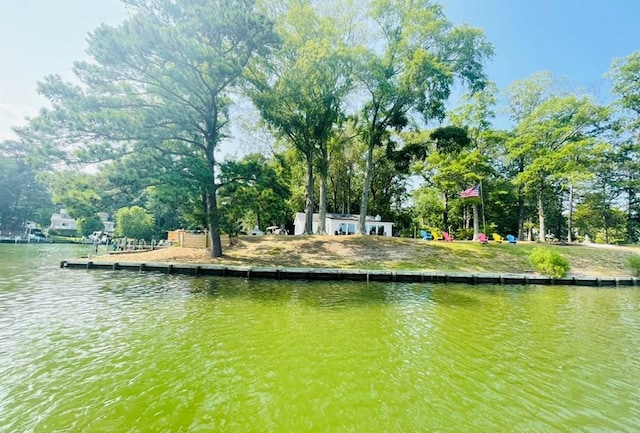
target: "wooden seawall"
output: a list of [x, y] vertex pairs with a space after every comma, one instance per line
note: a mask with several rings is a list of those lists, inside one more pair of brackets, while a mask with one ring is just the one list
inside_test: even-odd
[[425, 283], [500, 284], [556, 285], [614, 287], [619, 286], [638, 286], [638, 277], [593, 277], [585, 276], [556, 279], [537, 275], [513, 274], [487, 274], [445, 273], [414, 271], [369, 270], [347, 269], [314, 268], [262, 267], [251, 267], [198, 264], [166, 263], [150, 263], [93, 261], [84, 259], [66, 260], [60, 263], [60, 268], [69, 269], [125, 270], [143, 272], [157, 272], [167, 274], [180, 274], [198, 276], [211, 276], [300, 280], [332, 280]]

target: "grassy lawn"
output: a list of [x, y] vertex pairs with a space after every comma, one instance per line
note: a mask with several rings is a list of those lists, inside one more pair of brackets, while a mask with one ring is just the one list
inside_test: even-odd
[[128, 255], [118, 255], [117, 261], [204, 263], [264, 267], [308, 267], [383, 270], [415, 270], [435, 272], [498, 273], [529, 273], [535, 271], [528, 257], [534, 248], [543, 247], [553, 249], [570, 263], [569, 275], [602, 276], [632, 276], [636, 273], [625, 265], [626, 257], [640, 253], [640, 247], [626, 246], [540, 244], [532, 242], [520, 242], [515, 245], [490, 241], [486, 244], [470, 241], [425, 241], [420, 239], [367, 236], [268, 236], [241, 236], [230, 242], [228, 238], [223, 239], [223, 258], [211, 258], [209, 250], [201, 249], [174, 247]]
[[640, 252], [640, 248], [615, 246], [542, 244], [533, 242], [521, 242], [514, 244], [490, 242], [486, 244], [470, 241], [425, 241], [421, 239], [368, 236], [242, 236], [235, 241], [233, 246], [224, 249], [224, 258], [210, 260], [214, 263], [261, 266], [320, 267], [332, 268], [410, 270], [482, 273], [528, 273], [534, 271], [528, 257], [534, 248], [543, 247], [553, 249], [570, 262], [570, 274], [600, 276], [628, 276], [634, 273], [625, 266], [625, 256]]

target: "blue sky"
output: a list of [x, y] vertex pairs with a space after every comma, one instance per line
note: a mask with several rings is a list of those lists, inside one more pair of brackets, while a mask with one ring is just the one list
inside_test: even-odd
[[[597, 1], [591, 0], [444, 0], [445, 12], [450, 20], [458, 24], [464, 22], [484, 30], [489, 41], [495, 45], [496, 55], [487, 68], [488, 73], [501, 89], [513, 81], [525, 78], [538, 71], [547, 70], [560, 77], [567, 77], [577, 85], [597, 90], [601, 98], [606, 99], [609, 85], [602, 77], [609, 68], [613, 59], [626, 56], [640, 48], [640, 1], [622, 0]], [[47, 102], [36, 94], [36, 82], [47, 74], [57, 73], [68, 79], [72, 79], [71, 68], [73, 61], [85, 57], [86, 35], [100, 23], [117, 24], [127, 16], [124, 5], [117, 0], [0, 0], [0, 140], [12, 137], [11, 127], [24, 123], [24, 117], [37, 114], [38, 109]]]
[[487, 71], [501, 89], [513, 81], [525, 78], [538, 71], [549, 70], [557, 77], [567, 77], [577, 85], [588, 87], [598, 86], [604, 94], [608, 93], [609, 85], [601, 78], [609, 68], [614, 58], [624, 57], [640, 48], [640, 28], [638, 21], [640, 14], [640, 2], [632, 0], [536, 0], [449, 0], [445, 3], [445, 11], [449, 19], [457, 23], [464, 22], [484, 30], [488, 40], [494, 43], [496, 54]]

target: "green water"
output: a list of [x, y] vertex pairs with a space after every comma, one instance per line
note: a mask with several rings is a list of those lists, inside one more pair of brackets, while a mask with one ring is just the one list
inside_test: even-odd
[[59, 270], [59, 260], [87, 253], [75, 246], [0, 244], [0, 432], [462, 432], [637, 431], [640, 425], [640, 289], [589, 288], [254, 281], [127, 272]]

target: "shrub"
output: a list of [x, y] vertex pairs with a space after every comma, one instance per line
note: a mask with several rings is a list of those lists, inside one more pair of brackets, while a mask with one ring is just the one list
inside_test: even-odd
[[640, 255], [636, 254], [632, 254], [625, 257], [625, 263], [631, 270], [635, 275], [636, 276], [640, 276]]
[[548, 248], [534, 248], [528, 258], [538, 273], [554, 278], [560, 278], [565, 277], [570, 267], [567, 260], [558, 253]]
[[473, 239], [473, 230], [472, 228], [470, 229], [461, 229], [455, 232], [455, 238], [459, 240], [469, 240]]

